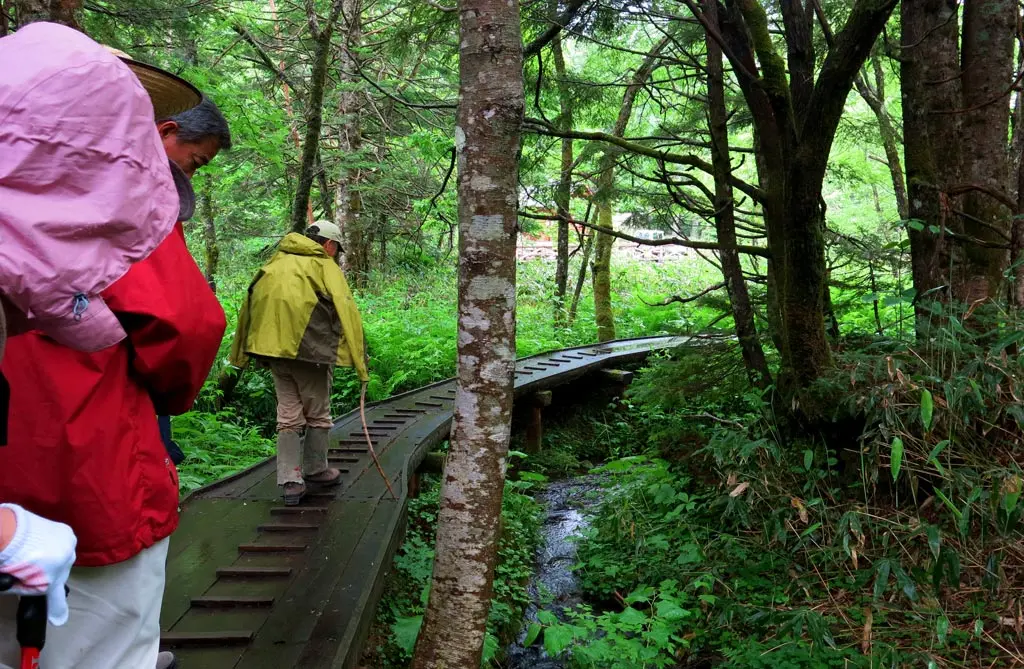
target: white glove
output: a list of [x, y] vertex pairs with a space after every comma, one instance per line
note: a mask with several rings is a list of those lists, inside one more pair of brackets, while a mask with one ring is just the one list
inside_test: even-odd
[[15, 504], [0, 504], [0, 508], [10, 509], [16, 517], [16, 527], [13, 538], [4, 550], [0, 552], [0, 572], [14, 577], [18, 581], [4, 594], [30, 595], [47, 595], [48, 622], [55, 626], [62, 626], [68, 619], [68, 608], [65, 591], [65, 586], [76, 557], [75, 550], [77, 539], [69, 526], [43, 518]]

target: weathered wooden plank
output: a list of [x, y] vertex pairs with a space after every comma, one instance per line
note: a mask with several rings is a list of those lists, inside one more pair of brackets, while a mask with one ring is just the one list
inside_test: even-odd
[[[256, 526], [266, 518], [271, 503], [257, 503], [243, 504], [236, 500], [196, 499], [184, 508], [183, 517], [189, 520], [188, 533], [176, 532], [171, 538], [171, 547], [181, 543], [183, 548], [174, 551], [167, 564], [165, 593], [161, 613], [161, 629], [169, 629], [188, 608], [191, 598], [203, 594], [217, 578], [216, 569], [237, 559], [237, 548], [240, 543], [252, 540], [256, 535]], [[193, 524], [193, 516], [203, 522]]]
[[360, 564], [353, 564], [351, 569], [346, 569], [350, 558], [370, 523], [378, 504], [374, 501], [334, 504], [320, 542], [311, 553], [305, 567], [279, 599], [259, 630], [250, 649], [243, 656], [244, 661], [252, 661], [252, 667], [294, 667], [282, 657], [277, 658], [278, 664], [270, 664], [267, 654], [270, 649], [277, 649], [275, 653], [301, 651], [301, 644], [308, 640], [318, 617], [338, 581], [344, 573], [358, 574], [364, 566]]
[[234, 630], [236, 631], [190, 632], [179, 633], [171, 632], [166, 632], [161, 635], [161, 646], [167, 648], [212, 646], [217, 647], [233, 645], [245, 645], [251, 641], [253, 634], [251, 630]]
[[344, 572], [317, 621], [307, 644], [293, 666], [312, 669], [353, 668], [358, 661], [360, 650], [373, 619], [375, 609], [384, 585], [389, 565], [404, 533], [407, 505], [407, 500], [403, 497], [400, 501], [386, 500], [379, 505], [350, 562], [353, 566], [360, 565], [359, 569], [349, 569]]

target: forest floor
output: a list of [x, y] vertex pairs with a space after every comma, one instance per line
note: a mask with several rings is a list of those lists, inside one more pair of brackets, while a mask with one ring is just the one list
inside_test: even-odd
[[[631, 669], [662, 667], [782, 668], [1015, 667], [1024, 659], [1021, 559], [1008, 550], [996, 583], [986, 581], [983, 565], [956, 565], [941, 548], [956, 541], [927, 531], [927, 513], [915, 521], [905, 510], [814, 496], [814, 491], [840, 475], [838, 458], [801, 455], [797, 463], [761, 460], [762, 478], [804, 483], [772, 498], [752, 487], [743, 463], [766, 446], [741, 426], [749, 420], [737, 379], [690, 379], [688, 401], [667, 411], [654, 397], [679, 399], [680, 365], [694, 367], [686, 355], [652, 365], [621, 404], [601, 395], [555, 407], [541, 453], [513, 458], [505, 510], [505, 533], [485, 665], [505, 667], [502, 650], [522, 632], [537, 539], [543, 507], [533, 502], [547, 483], [598, 471], [605, 485], [579, 545], [575, 572], [583, 601], [560, 617], [541, 613], [529, 626], [527, 644], [542, 645], [555, 662], [544, 667]], [[437, 500], [436, 485], [416, 502], [409, 540], [402, 546], [364, 658], [366, 668], [382, 669], [407, 666], [429, 585], [433, 523]], [[949, 566], [936, 586], [933, 549]], [[675, 384], [667, 388], [667, 368]]]

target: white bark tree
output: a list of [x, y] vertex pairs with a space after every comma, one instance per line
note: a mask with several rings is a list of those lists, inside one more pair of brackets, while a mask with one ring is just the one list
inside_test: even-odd
[[510, 433], [515, 349], [515, 250], [518, 204], [518, 172], [524, 102], [521, 31], [518, 0], [460, 0], [460, 91], [456, 133], [458, 172], [460, 251], [457, 391], [450, 453], [442, 485], [432, 589], [412, 665], [414, 669], [480, 667], [497, 553], [501, 506]]

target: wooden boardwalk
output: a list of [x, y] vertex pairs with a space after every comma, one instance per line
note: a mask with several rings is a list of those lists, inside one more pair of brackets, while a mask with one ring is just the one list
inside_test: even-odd
[[[406, 521], [408, 480], [427, 454], [450, 435], [456, 381], [450, 379], [367, 406], [366, 417], [374, 447], [399, 499], [391, 498], [365, 447], [358, 410], [340, 418], [332, 430], [331, 465], [343, 470], [344, 484], [333, 492], [307, 495], [299, 507], [284, 507], [276, 483], [276, 464], [274, 458], [194, 492], [183, 501], [180, 527], [171, 539], [161, 623], [163, 648], [175, 650], [181, 669], [329, 669], [355, 667], [374, 615], [390, 561], [403, 536]], [[516, 396], [561, 385], [602, 368], [642, 360], [650, 351], [683, 345], [684, 337], [648, 337], [551, 352], [517, 361]]]

